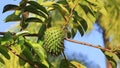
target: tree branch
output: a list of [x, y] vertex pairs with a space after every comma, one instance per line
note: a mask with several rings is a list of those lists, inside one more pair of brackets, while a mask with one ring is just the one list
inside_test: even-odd
[[64, 39], [67, 40], [67, 41], [75, 43], [84, 45], [96, 48], [100, 49], [104, 51], [112, 52], [112, 50], [105, 48], [104, 48], [99, 45], [94, 45], [89, 43], [83, 42], [78, 41], [66, 38]]
[[[89, 43], [77, 41], [77, 40], [70, 39], [68, 38], [63, 38], [66, 40], [70, 42], [71, 42], [84, 45], [96, 48], [100, 49], [104, 51], [107, 51], [112, 52], [112, 50], [105, 48], [104, 48], [99, 45], [94, 45]], [[38, 34], [27, 34], [29, 35], [25, 35], [25, 36], [38, 37]], [[3, 35], [7, 32], [0, 32], [0, 35]], [[17, 33], [12, 33], [14, 35]]]

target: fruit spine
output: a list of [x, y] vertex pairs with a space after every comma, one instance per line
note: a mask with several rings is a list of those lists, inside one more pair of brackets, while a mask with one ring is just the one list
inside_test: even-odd
[[64, 31], [59, 27], [50, 27], [52, 28], [48, 28], [45, 33], [44, 38], [44, 42], [43, 46], [46, 50], [47, 52], [54, 56], [57, 56], [61, 54], [64, 50]]

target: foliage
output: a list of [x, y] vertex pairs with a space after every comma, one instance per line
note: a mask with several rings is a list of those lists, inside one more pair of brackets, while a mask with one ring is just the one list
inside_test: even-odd
[[[45, 38], [47, 40], [45, 43], [51, 42], [49, 43], [51, 48], [57, 48], [57, 44], [61, 45], [62, 44], [58, 42], [64, 41], [65, 40], [61, 40], [57, 42], [54, 42], [54, 41], [56, 37], [52, 38], [50, 34], [46, 34], [50, 36], [46, 36], [49, 37], [49, 41], [44, 37], [44, 35], [45, 33], [48, 28], [56, 27], [60, 27], [60, 30], [64, 30], [65, 36], [65, 38], [74, 38], [74, 37], [78, 30], [82, 37], [84, 35], [86, 31], [91, 29], [93, 23], [97, 21], [99, 21], [100, 25], [106, 30], [108, 30], [108, 27], [107, 29], [106, 25], [109, 26], [114, 24], [115, 23], [111, 24], [110, 23], [111, 16], [116, 17], [111, 21], [114, 22], [114, 21], [117, 22], [120, 20], [119, 14], [119, 9], [120, 9], [118, 4], [115, 4], [118, 2], [114, 2], [118, 0], [116, 0], [111, 3], [110, 2], [106, 1], [98, 0], [53, 0], [49, 1], [45, 0], [42, 1], [42, 0], [35, 1], [31, 0], [21, 0], [21, 2], [17, 5], [9, 4], [4, 7], [3, 12], [4, 13], [13, 10], [14, 12], [10, 15], [9, 15], [5, 18], [5, 22], [15, 21], [19, 21], [20, 27], [17, 33], [7, 32], [2, 36], [0, 36], [0, 52], [2, 56], [0, 56], [0, 60], [1, 64], [0, 65], [1, 66], [8, 68], [8, 67], [12, 68], [16, 68], [16, 64], [17, 66], [17, 68], [29, 68], [27, 67], [34, 68], [82, 68], [86, 68], [85, 66], [78, 62], [73, 60], [68, 60], [65, 56], [64, 52], [61, 54], [57, 56], [50, 56], [52, 55], [46, 52], [49, 50], [49, 46], [47, 51], [43, 46], [44, 44], [43, 40], [44, 42]], [[118, 67], [117, 66], [117, 63], [119, 59], [120, 48], [116, 49], [113, 49], [109, 51], [104, 51], [105, 49], [102, 50], [106, 57], [111, 63], [113, 67], [114, 68]], [[62, 33], [58, 31], [57, 33], [56, 32], [55, 30], [51, 30], [54, 31], [50, 33], [55, 33], [53, 36], [57, 36], [57, 40], [59, 40], [61, 37], [62, 36], [56, 35], [54, 35], [58, 33]], [[117, 31], [119, 31], [115, 29], [118, 29], [119, 24], [117, 23], [115, 27], [117, 27], [117, 28], [113, 28], [109, 33], [108, 31], [108, 35], [109, 37], [111, 33], [114, 29]], [[114, 10], [115, 14], [112, 15], [111, 13], [115, 7], [116, 10]], [[112, 9], [110, 8], [112, 4], [113, 3], [116, 5], [112, 7], [114, 8]], [[119, 36], [118, 32], [113, 33], [118, 35], [116, 36]], [[119, 41], [119, 37], [115, 42]], [[13, 62], [13, 63], [8, 64], [9, 62]], [[108, 21], [108, 23], [106, 23], [104, 22]], [[51, 44], [55, 44], [56, 45], [51, 45]], [[14, 63], [13, 60], [14, 60], [15, 60]]]

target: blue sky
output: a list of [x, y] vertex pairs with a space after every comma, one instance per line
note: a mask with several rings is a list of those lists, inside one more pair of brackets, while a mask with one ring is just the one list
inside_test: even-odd
[[[102, 52], [98, 49], [82, 45], [77, 44], [70, 42], [65, 41], [65, 45], [66, 49], [65, 52], [67, 55], [68, 56], [73, 56], [73, 55], [77, 57], [67, 57], [70, 58], [75, 58], [81, 60], [79, 61], [83, 61], [83, 63], [87, 65], [88, 68], [100, 68], [98, 67], [102, 68], [106, 68], [105, 64], [106, 62], [105, 63], [105, 58]], [[77, 33], [74, 39], [80, 41], [82, 41], [97, 45], [103, 45], [101, 46], [105, 45], [103, 43], [102, 37], [102, 33], [101, 35], [98, 31], [97, 32], [98, 26], [95, 25], [94, 29], [91, 31], [89, 35], [84, 35], [86, 36], [81, 37], [79, 33]], [[12, 12], [7, 12], [3, 14], [2, 12], [3, 8], [6, 4], [18, 4], [20, 0], [0, 0], [0, 32], [7, 31], [8, 28], [12, 26], [11, 25], [15, 24], [15, 22], [11, 22], [5, 23], [4, 22], [5, 17], [11, 13]]]

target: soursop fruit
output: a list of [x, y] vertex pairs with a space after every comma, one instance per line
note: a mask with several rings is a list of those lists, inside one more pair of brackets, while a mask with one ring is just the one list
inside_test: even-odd
[[45, 33], [44, 37], [44, 41], [43, 46], [49, 54], [54, 55], [52, 56], [57, 56], [61, 54], [64, 50], [64, 31], [59, 27], [50, 27], [52, 28], [48, 28]]

